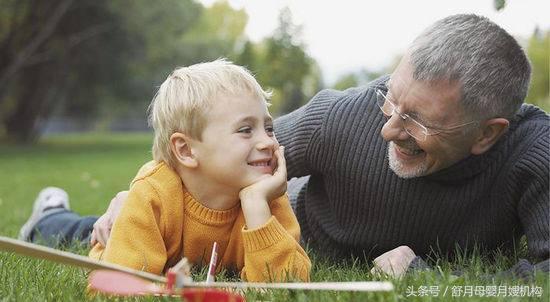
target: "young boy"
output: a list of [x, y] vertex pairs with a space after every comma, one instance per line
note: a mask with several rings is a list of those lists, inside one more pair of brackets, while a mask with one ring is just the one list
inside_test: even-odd
[[[251, 281], [272, 281], [293, 278], [309, 281], [310, 260], [299, 244], [300, 231], [286, 194], [286, 169], [283, 151], [274, 137], [272, 119], [268, 112], [266, 98], [270, 97], [259, 85], [247, 70], [223, 60], [176, 69], [160, 87], [150, 106], [150, 121], [154, 129], [153, 161], [144, 165], [131, 184], [127, 200], [115, 222], [106, 246], [96, 243], [90, 252], [90, 257], [157, 274], [161, 274], [174, 265], [184, 256], [192, 263], [203, 263], [208, 259], [214, 242], [218, 243], [219, 267], [232, 267], [240, 270], [242, 278]], [[22, 230], [22, 238], [33, 240], [33, 232], [41, 233], [40, 223], [28, 224]], [[68, 197], [64, 197], [67, 201], [59, 204], [56, 208], [68, 209]], [[51, 202], [50, 210], [56, 210], [55, 202]], [[51, 234], [51, 226], [45, 225], [46, 231]], [[46, 206], [34, 206], [46, 212]], [[91, 231], [90, 221], [86, 230]], [[57, 215], [65, 215], [57, 209]], [[42, 220], [49, 218], [42, 214]]]

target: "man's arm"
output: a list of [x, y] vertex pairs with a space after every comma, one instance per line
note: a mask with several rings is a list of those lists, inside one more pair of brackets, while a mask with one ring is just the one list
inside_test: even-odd
[[532, 259], [538, 261], [537, 263], [531, 263], [526, 260], [521, 260], [511, 269], [503, 273], [524, 278], [528, 276], [532, 276], [535, 271], [542, 271], [548, 273], [550, 269], [550, 206], [549, 186], [550, 178], [550, 138], [547, 133], [542, 134], [536, 141], [515, 165], [512, 171], [518, 181], [515, 185], [525, 188], [517, 206], [518, 215], [527, 239], [529, 255]]
[[340, 96], [341, 92], [330, 90], [323, 90], [311, 99], [307, 104], [292, 112], [280, 117], [275, 120], [274, 125], [276, 136], [280, 144], [285, 147], [285, 156], [287, 164], [288, 178], [299, 177], [309, 175], [313, 172], [311, 170], [310, 157], [312, 153], [317, 152], [323, 141], [320, 129], [323, 125], [326, 114], [334, 100]]
[[128, 196], [129, 191], [121, 191], [112, 199], [106, 212], [94, 223], [93, 228], [94, 226], [91, 236], [91, 245], [93, 246], [99, 242], [104, 248], [106, 246], [111, 230], [114, 220], [119, 214], [122, 207]]

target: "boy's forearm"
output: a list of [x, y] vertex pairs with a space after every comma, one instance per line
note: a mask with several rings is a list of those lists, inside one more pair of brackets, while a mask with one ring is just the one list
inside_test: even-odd
[[309, 281], [309, 275], [311, 267], [311, 263], [306, 253], [273, 215], [266, 224], [257, 229], [243, 231], [243, 235], [245, 250], [245, 266], [241, 274], [242, 277], [251, 282], [267, 282], [296, 280]]
[[247, 229], [255, 229], [265, 224], [269, 220], [272, 215], [267, 200], [264, 198], [251, 194], [241, 199], [241, 206], [244, 216]]

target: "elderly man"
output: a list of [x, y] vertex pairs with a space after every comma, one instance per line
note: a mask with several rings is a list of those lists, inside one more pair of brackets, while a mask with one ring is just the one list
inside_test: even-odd
[[[457, 250], [467, 251], [476, 246], [487, 252], [498, 249], [513, 250], [522, 235], [526, 235], [530, 256], [540, 263], [521, 260], [507, 272], [513, 275], [529, 278], [537, 268], [548, 272], [549, 260], [550, 213], [549, 209], [550, 117], [535, 106], [522, 104], [527, 92], [530, 76], [530, 66], [524, 52], [514, 39], [500, 27], [485, 18], [473, 15], [455, 15], [436, 22], [415, 40], [392, 75], [378, 79], [367, 86], [343, 91], [326, 90], [319, 93], [305, 106], [274, 121], [279, 142], [286, 147], [285, 153], [289, 177], [309, 176], [289, 181], [289, 190], [302, 231], [303, 240], [319, 253], [338, 259], [354, 256], [374, 260], [375, 268], [398, 277], [410, 267], [426, 266], [421, 258], [434, 253], [438, 256], [452, 256]], [[92, 240], [106, 242], [112, 221], [125, 198], [123, 192], [113, 199], [108, 211], [96, 222]]]
[[522, 104], [529, 86], [530, 65], [523, 51], [514, 39], [500, 27], [485, 18], [473, 15], [455, 15], [436, 22], [415, 40], [392, 75], [375, 81], [366, 87], [349, 89], [343, 92], [328, 90], [320, 92], [305, 106], [276, 120], [275, 129], [280, 143], [284, 146], [289, 178], [310, 175], [309, 179], [289, 182], [289, 192], [295, 192], [295, 210], [302, 228], [303, 239], [315, 250], [337, 258], [353, 255], [375, 259], [376, 266], [386, 273], [400, 275], [409, 267], [423, 264], [420, 257], [434, 252], [440, 256], [450, 256], [458, 249], [467, 250], [476, 244], [484, 250], [511, 249], [522, 235], [526, 235], [531, 258], [544, 261], [536, 266], [522, 259], [509, 273], [519, 276], [529, 276], [536, 267], [548, 271], [550, 223], [549, 198], [549, 116], [536, 107]]

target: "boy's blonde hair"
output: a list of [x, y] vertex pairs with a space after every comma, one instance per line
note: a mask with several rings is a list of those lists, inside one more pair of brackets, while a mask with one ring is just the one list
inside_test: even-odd
[[246, 68], [235, 65], [231, 62], [224, 59], [219, 59], [212, 62], [201, 63], [186, 67], [176, 68], [161, 85], [150, 106], [149, 122], [154, 130], [154, 138], [152, 152], [154, 161], [164, 161], [174, 168], [176, 167], [176, 160], [171, 151], [170, 142], [170, 136], [174, 133], [179, 132], [184, 133], [195, 139], [201, 140], [201, 135], [206, 125], [206, 112], [221, 94], [228, 95], [250, 95], [266, 103], [272, 94], [263, 90], [252, 75]]

